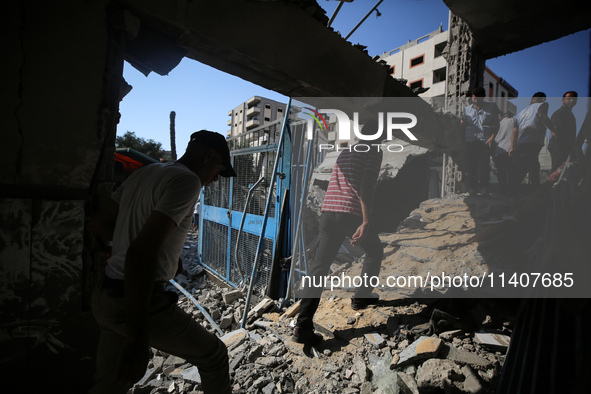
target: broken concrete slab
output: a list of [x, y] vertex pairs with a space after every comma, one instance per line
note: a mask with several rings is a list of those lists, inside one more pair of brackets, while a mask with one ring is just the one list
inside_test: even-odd
[[354, 374], [352, 381], [362, 383], [368, 380], [369, 375], [369, 371], [367, 366], [364, 360], [360, 356], [355, 356], [353, 360], [352, 370]]
[[276, 308], [276, 303], [271, 299], [266, 297], [258, 303], [248, 314], [247, 323], [251, 323], [257, 318], [263, 315], [264, 313]]
[[441, 348], [442, 344], [442, 339], [430, 337], [420, 342], [417, 346], [415, 351], [417, 355], [427, 354], [435, 356]]
[[464, 378], [461, 369], [454, 363], [448, 360], [432, 358], [427, 360], [418, 368], [416, 376], [416, 382], [420, 392], [428, 392], [438, 390], [443, 390], [452, 385], [452, 381], [458, 381]]
[[483, 392], [483, 388], [477, 376], [471, 368], [466, 364], [461, 370], [465, 377], [463, 384], [463, 391], [470, 394], [478, 394]]
[[384, 346], [385, 342], [384, 338], [379, 334], [377, 333], [369, 333], [364, 335], [368, 342], [377, 348], [380, 348]]
[[180, 376], [185, 380], [187, 380], [193, 383], [201, 383], [201, 378], [197, 367], [193, 366], [189, 368], [181, 371], [180, 372]]
[[505, 352], [510, 344], [510, 337], [506, 335], [500, 333], [490, 332], [478, 332], [474, 334], [474, 341], [486, 347], [500, 351]]
[[462, 330], [452, 330], [450, 331], [446, 331], [439, 334], [439, 338], [443, 339], [444, 340], [452, 340], [453, 338], [461, 336], [463, 332]]
[[153, 379], [157, 372], [157, 370], [154, 366], [153, 368], [148, 368], [145, 373], [143, 377], [136, 383], [139, 385], [145, 385], [145, 384]]
[[415, 341], [398, 354], [399, 358], [394, 357], [394, 358], [390, 367], [392, 369], [401, 367], [413, 362], [423, 360], [428, 358], [435, 357], [442, 347], [443, 342], [439, 338], [422, 336]]
[[240, 353], [230, 362], [229, 367], [230, 374], [231, 373], [235, 370], [237, 365], [239, 365], [242, 360], [244, 359], [245, 355], [244, 353]]
[[294, 316], [299, 312], [301, 303], [301, 300], [296, 301], [293, 305], [289, 307], [281, 317], [280, 319], [286, 319], [290, 318]]
[[397, 372], [397, 383], [399, 387], [402, 394], [419, 394], [419, 390], [416, 381], [412, 377], [405, 373], [401, 372]]
[[222, 336], [220, 339], [226, 346], [229, 350], [242, 344], [247, 339], [249, 335], [247, 329], [238, 329]]
[[439, 354], [439, 357], [444, 358], [457, 363], [461, 365], [469, 365], [474, 368], [478, 370], [483, 370], [488, 369], [492, 367], [492, 362], [475, 354], [474, 353], [459, 349], [452, 345], [448, 344], [444, 344], [443, 348]]
[[177, 367], [182, 365], [186, 363], [186, 360], [183, 359], [179, 357], [173, 356], [175, 355], [170, 355], [164, 362], [164, 366], [169, 367], [167, 366], [172, 366]]
[[282, 363], [283, 359], [280, 357], [270, 356], [266, 356], [268, 357], [260, 357], [255, 360], [255, 364], [265, 367], [274, 367]]

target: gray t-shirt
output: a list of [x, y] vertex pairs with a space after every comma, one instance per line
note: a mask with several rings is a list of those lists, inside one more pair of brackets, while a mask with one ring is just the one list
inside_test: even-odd
[[136, 238], [150, 214], [156, 210], [171, 218], [177, 225], [161, 247], [158, 257], [159, 265], [156, 270], [155, 281], [167, 281], [173, 278], [177, 270], [179, 257], [192, 221], [193, 210], [199, 195], [201, 184], [199, 177], [185, 166], [179, 163], [155, 163], [142, 168], [134, 172], [118, 190], [112, 195], [112, 199], [119, 204], [119, 211], [115, 228], [112, 250], [112, 255], [109, 259], [105, 272], [108, 277], [115, 279], [123, 279], [125, 258], [127, 250], [131, 242]]
[[499, 131], [495, 137], [495, 142], [497, 146], [495, 154], [499, 155], [507, 153], [511, 150], [511, 139], [514, 128], [518, 128], [518, 121], [514, 118], [503, 118], [500, 123]]

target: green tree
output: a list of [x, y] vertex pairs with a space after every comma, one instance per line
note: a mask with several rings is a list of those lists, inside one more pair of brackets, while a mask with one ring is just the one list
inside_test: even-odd
[[130, 148], [147, 155], [156, 159], [165, 158], [166, 160], [166, 152], [162, 148], [162, 144], [151, 139], [147, 140], [143, 138], [136, 136], [135, 132], [128, 131], [122, 136], [116, 136], [115, 146], [118, 148]]

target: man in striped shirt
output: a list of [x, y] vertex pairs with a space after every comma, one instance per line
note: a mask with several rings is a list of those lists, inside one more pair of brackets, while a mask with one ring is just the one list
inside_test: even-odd
[[[372, 221], [371, 203], [382, 160], [383, 153], [377, 146], [357, 144], [341, 152], [332, 171], [331, 177], [323, 203], [320, 221], [319, 243], [315, 258], [308, 272], [309, 276], [318, 280], [327, 275], [330, 267], [346, 237], [350, 237], [352, 246], [361, 246], [366, 253], [361, 276], [373, 277], [379, 274], [383, 252], [382, 245]], [[313, 317], [319, 305], [322, 287], [312, 288], [307, 290], [307, 295], [315, 298], [301, 298], [300, 310], [293, 338], [295, 342], [313, 345], [323, 340], [321, 335], [313, 333]], [[377, 303], [378, 298], [372, 297], [372, 287], [359, 287], [350, 303], [354, 310], [362, 309], [371, 304]]]

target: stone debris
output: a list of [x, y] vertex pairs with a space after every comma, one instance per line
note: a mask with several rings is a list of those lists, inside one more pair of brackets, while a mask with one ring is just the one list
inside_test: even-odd
[[399, 358], [396, 363], [391, 363], [391, 368], [399, 368], [410, 363], [422, 360], [436, 356], [442, 346], [442, 339], [422, 336], [407, 347], [399, 354]]
[[506, 335], [499, 333], [476, 332], [474, 335], [474, 341], [484, 346], [492, 348], [499, 350], [506, 350], [510, 343], [510, 337]]
[[[192, 256], [195, 248], [191, 247], [182, 256], [185, 269], [181, 278], [175, 278], [212, 317], [224, 333], [222, 339], [228, 348], [230, 371], [234, 393], [276, 394], [281, 393], [337, 393], [414, 394], [435, 392], [480, 393], [494, 392], [499, 379], [514, 320], [511, 301], [498, 300], [460, 300], [455, 303], [448, 300], [400, 299], [381, 294], [384, 303], [361, 311], [353, 311], [348, 298], [336, 295], [322, 300], [315, 318], [316, 329], [326, 339], [317, 346], [310, 348], [292, 341], [293, 325], [299, 309], [299, 301], [286, 310], [273, 312], [280, 303], [253, 293], [247, 328], [240, 327], [245, 307], [246, 294], [242, 290], [222, 288], [208, 280], [206, 273]], [[154, 349], [146, 373], [129, 393], [201, 393], [201, 380], [198, 368], [178, 357]], [[423, 228], [437, 219], [432, 215], [442, 215], [441, 200], [435, 204], [424, 203], [419, 215], [409, 217], [401, 226], [408, 231]], [[180, 293], [178, 305], [208, 330], [218, 336], [217, 330], [208, 323], [198, 308]], [[397, 246], [416, 257], [434, 259], [439, 245], [428, 245], [413, 233], [414, 242], [420, 249], [411, 250], [409, 246]], [[475, 248], [463, 250], [461, 246], [467, 236], [454, 242], [458, 246], [451, 258], [468, 253], [467, 259], [477, 256]], [[354, 261], [345, 263], [348, 275], [360, 266]], [[450, 226], [450, 231], [462, 231], [461, 227]], [[391, 241], [400, 243], [400, 239], [391, 235]], [[189, 234], [187, 242], [197, 242]], [[456, 216], [464, 214], [457, 208]], [[452, 209], [458, 202], [452, 201]]]

